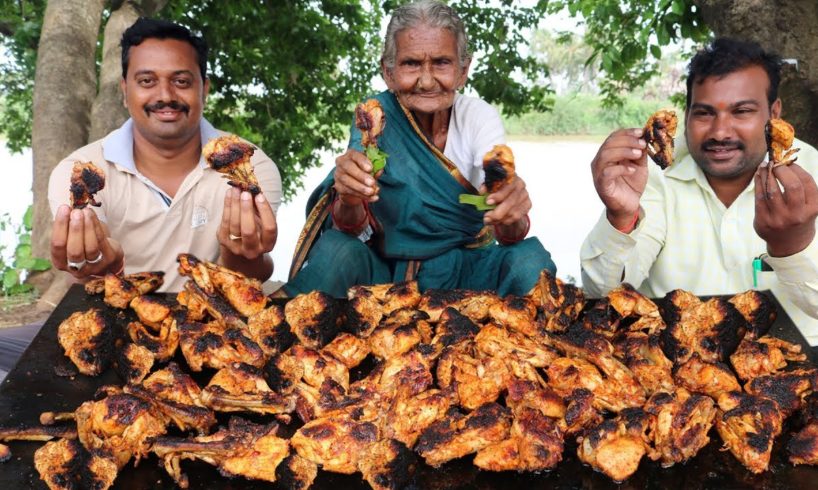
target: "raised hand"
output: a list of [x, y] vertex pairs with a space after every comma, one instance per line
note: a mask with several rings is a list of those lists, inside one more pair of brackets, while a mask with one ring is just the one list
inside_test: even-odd
[[83, 279], [93, 275], [103, 275], [109, 272], [117, 272], [123, 269], [124, 253], [119, 243], [110, 237], [104, 224], [100, 222], [95, 213], [89, 208], [72, 210], [69, 206], [63, 205], [58, 208], [52, 228], [51, 243], [51, 250], [52, 262], [55, 268], [68, 272], [77, 279]]
[[647, 184], [648, 172], [645, 147], [645, 141], [641, 138], [643, 129], [622, 129], [611, 134], [600, 148], [591, 165], [592, 174], [595, 188], [606, 209], [607, 216], [612, 225], [618, 229], [623, 229], [633, 222], [634, 216], [638, 213], [640, 200]]
[[766, 241], [769, 255], [776, 257], [790, 256], [803, 250], [811, 243], [815, 235], [815, 222], [818, 215], [818, 187], [812, 176], [797, 164], [774, 167], [771, 172], [765, 163], [759, 167], [754, 177], [756, 198], [754, 227], [758, 235]]

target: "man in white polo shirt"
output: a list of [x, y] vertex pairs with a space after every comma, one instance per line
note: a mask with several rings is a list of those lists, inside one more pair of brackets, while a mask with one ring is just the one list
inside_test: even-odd
[[[269, 254], [278, 238], [275, 214], [281, 199], [281, 180], [276, 166], [262, 151], [256, 150], [251, 160], [262, 191], [257, 196], [229, 187], [222, 175], [207, 166], [201, 155], [202, 146], [209, 140], [222, 134], [201, 116], [209, 86], [206, 74], [207, 46], [203, 38], [192, 35], [188, 29], [171, 22], [141, 18], [124, 32], [122, 40], [122, 92], [131, 117], [124, 125], [107, 136], [76, 151], [59, 163], [52, 173], [49, 185], [49, 201], [55, 218], [51, 247], [53, 265], [80, 280], [110, 272], [165, 271], [165, 283], [161, 291], [179, 291], [184, 282], [176, 270], [176, 255], [182, 252], [191, 253], [203, 259], [214, 261], [261, 280], [269, 278], [274, 268]], [[105, 188], [95, 195], [101, 206], [72, 211], [68, 206], [71, 169], [76, 161], [92, 162], [106, 174]]]

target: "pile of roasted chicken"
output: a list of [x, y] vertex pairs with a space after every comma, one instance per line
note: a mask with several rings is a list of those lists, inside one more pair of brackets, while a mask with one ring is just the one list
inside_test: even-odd
[[[501, 298], [490, 292], [431, 290], [420, 293], [416, 282], [353, 287], [342, 302], [317, 291], [293, 298], [283, 307], [264, 296], [259, 282], [184, 253], [178, 257], [180, 272], [190, 279], [174, 302], [149, 293], [161, 284], [161, 275], [110, 276], [87, 287], [114, 308], [130, 308], [138, 320], [119, 326], [112, 314], [96, 309], [74, 314], [59, 327], [59, 342], [80, 371], [91, 376], [113, 365], [125, 384], [105, 387], [71, 413], [43, 413], [41, 429], [0, 431], [2, 438], [52, 439], [35, 453], [35, 467], [50, 488], [109, 487], [125, 464], [155, 457], [180, 487], [188, 487], [184, 460], [199, 460], [218, 468], [223, 475], [278, 482], [286, 488], [308, 488], [321, 471], [360, 475], [375, 489], [406, 487], [420, 461], [433, 467], [467, 456], [480, 470], [538, 472], [556, 468], [567, 450], [576, 451], [579, 459], [617, 482], [629, 478], [645, 457], [669, 466], [690, 460], [714, 437], [754, 474], [767, 471], [774, 442], [789, 417], [797, 431], [786, 446], [793, 464], [818, 464], [818, 369], [807, 366], [800, 346], [766, 335], [776, 316], [773, 301], [756, 291], [706, 301], [679, 289], [656, 303], [624, 284], [599, 301], [586, 303], [582, 290], [544, 273], [527, 296]], [[124, 343], [111, 332], [124, 328]]]

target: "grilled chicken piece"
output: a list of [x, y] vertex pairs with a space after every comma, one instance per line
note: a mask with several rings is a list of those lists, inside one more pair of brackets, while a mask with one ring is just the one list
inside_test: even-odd
[[[187, 302], [191, 303], [195, 306], [203, 305], [204, 310], [215, 320], [222, 325], [226, 325], [246, 330], [246, 325], [237, 310], [224, 299], [220, 294], [216, 293], [208, 294], [196, 283], [192, 281], [187, 281], [184, 286], [184, 290], [187, 294]], [[191, 320], [199, 315], [190, 315], [189, 322], [194, 322], [199, 320]]]
[[367, 357], [370, 352], [370, 348], [367, 342], [360, 338], [347, 333], [341, 333], [321, 350], [322, 354], [327, 354], [341, 362], [347, 369], [351, 369], [357, 366]]
[[745, 391], [750, 394], [769, 398], [777, 402], [782, 414], [785, 419], [803, 407], [805, 398], [814, 392], [818, 391], [818, 368], [800, 369], [757, 377], [748, 382], [745, 386]]
[[606, 297], [597, 302], [584, 316], [583, 322], [586, 327], [612, 340], [623, 331], [643, 331], [648, 334], [652, 335], [664, 329], [665, 324], [661, 317], [658, 306], [652, 301], [637, 291], [630, 284], [624, 283], [619, 287], [611, 290]]
[[147, 348], [135, 343], [129, 343], [118, 351], [115, 367], [121, 378], [127, 383], [132, 384], [141, 382], [149, 373], [153, 366], [156, 359], [154, 353]]
[[391, 283], [368, 286], [354, 286], [348, 290], [348, 299], [352, 300], [358, 297], [366, 297], [375, 299], [382, 307], [382, 311], [384, 315], [388, 315], [397, 310], [405, 308], [415, 308], [420, 301], [421, 295], [416, 281], [411, 281], [407, 282]]
[[182, 324], [179, 328], [180, 339], [179, 346], [191, 370], [196, 372], [201, 371], [202, 366], [220, 369], [228, 366], [235, 362], [243, 362], [258, 367], [264, 366], [264, 358], [262, 349], [246, 335], [246, 331], [233, 327], [225, 327], [215, 322], [205, 324], [193, 322]]
[[185, 315], [184, 311], [179, 310], [166, 317], [159, 325], [157, 334], [153, 329], [149, 329], [139, 322], [130, 322], [127, 328], [128, 334], [132, 341], [136, 344], [146, 348], [154, 354], [155, 358], [158, 362], [165, 362], [171, 359], [175, 354], [179, 344], [180, 335], [177, 325], [177, 320], [181, 320]]
[[698, 353], [705, 362], [726, 362], [728, 357], [734, 352], [745, 333], [747, 323], [732, 303], [720, 298], [713, 298], [708, 301], [682, 311], [680, 320], [673, 324], [668, 323], [668, 327], [662, 332], [662, 341], [665, 354], [676, 364], [681, 364], [688, 360], [694, 353]]
[[85, 209], [89, 204], [98, 208], [101, 204], [94, 200], [94, 195], [105, 187], [105, 175], [103, 171], [90, 162], [80, 162], [78, 161], [74, 163], [70, 179], [70, 202], [72, 209]]
[[207, 304], [202, 295], [187, 289], [183, 289], [176, 295], [177, 303], [187, 309], [187, 314], [185, 319], [188, 321], [200, 321], [204, 319], [207, 312]]
[[583, 359], [562, 357], [553, 361], [547, 368], [548, 385], [563, 397], [567, 397], [579, 388], [585, 389], [593, 393], [592, 406], [598, 410], [607, 410], [618, 412], [630, 407], [640, 407], [645, 403], [644, 390], [637, 384], [640, 391], [628, 394], [620, 390], [619, 385], [611, 380], [603, 378], [596, 366]]
[[501, 188], [513, 181], [515, 174], [514, 156], [510, 148], [506, 144], [495, 145], [483, 158], [483, 167], [485, 174], [485, 185], [488, 193], [491, 194], [496, 192]]
[[220, 412], [254, 412], [264, 414], [284, 414], [291, 413], [295, 408], [295, 396], [283, 396], [271, 390], [258, 368], [243, 363], [237, 362], [218, 371], [201, 393], [201, 400], [204, 405]]
[[421, 433], [433, 423], [443, 419], [446, 413], [452, 406], [456, 398], [451, 390], [430, 389], [414, 396], [408, 397], [399, 397], [389, 408], [384, 426], [387, 436], [402, 442], [408, 447], [413, 448]]
[[758, 339], [767, 333], [777, 317], [777, 310], [775, 304], [772, 299], [763, 293], [753, 290], [749, 290], [745, 292], [735, 295], [729, 300], [743, 316], [748, 324], [748, 329], [746, 337]]
[[668, 467], [678, 463], [682, 463], [692, 458], [709, 442], [708, 433], [713, 424], [717, 411], [713, 400], [709, 397], [690, 393], [683, 389], [678, 389], [672, 393], [660, 392], [654, 393], [645, 405], [644, 410], [656, 417], [656, 425], [651, 435], [663, 467]]
[[74, 420], [74, 416], [73, 412], [65, 413], [44, 412], [40, 418], [40, 425], [25, 427], [0, 427], [0, 441], [6, 442], [11, 441], [49, 441], [56, 438], [71, 439], [76, 439], [78, 435], [75, 426], [69, 425], [51, 425], [60, 420]]
[[248, 421], [233, 417], [226, 428], [221, 428], [212, 435], [200, 436], [188, 439], [169, 437], [160, 437], [154, 443], [151, 449], [163, 462], [166, 470], [181, 488], [188, 488], [188, 480], [181, 470], [180, 463], [181, 459], [197, 459], [218, 467], [221, 474], [229, 477], [236, 476], [271, 482], [276, 481], [279, 464], [290, 454], [288, 441], [277, 436], [278, 424], [272, 423], [267, 425], [255, 424]]
[[802, 412], [803, 428], [791, 438], [787, 445], [787, 449], [790, 462], [795, 465], [802, 464], [818, 465], [818, 393], [814, 393], [805, 398], [805, 406]]
[[676, 325], [681, 318], [683, 311], [693, 308], [702, 304], [702, 300], [692, 293], [681, 289], [677, 289], [667, 293], [663, 299], [659, 301], [660, 312], [667, 326]]
[[368, 339], [371, 350], [374, 355], [382, 359], [386, 359], [404, 354], [422, 342], [427, 343], [431, 342], [432, 328], [428, 321], [428, 316], [425, 312], [408, 309], [400, 309], [384, 319], [379, 327], [371, 333]]
[[660, 391], [671, 392], [675, 389], [672, 376], [672, 364], [664, 354], [661, 348], [658, 336], [650, 336], [641, 332], [632, 332], [625, 335], [616, 345], [616, 354], [618, 358], [622, 359], [649, 395]]
[[647, 144], [647, 153], [655, 163], [663, 169], [670, 167], [673, 163], [674, 140], [678, 122], [675, 111], [669, 110], [659, 110], [649, 118], [643, 130], [643, 138]]
[[772, 374], [786, 367], [788, 361], [802, 362], [807, 360], [806, 354], [802, 354], [800, 345], [790, 343], [774, 337], [764, 336], [755, 340], [749, 339], [749, 332], [747, 337], [742, 341], [735, 353], [730, 356], [731, 364], [741, 380], [746, 381], [760, 376]]
[[534, 383], [526, 382], [512, 382], [509, 386], [509, 393], [506, 399], [507, 404], [512, 411], [513, 417], [509, 438], [479, 451], [473, 460], [476, 467], [491, 471], [541, 471], [553, 468], [561, 461], [563, 449], [563, 435], [560, 427], [560, 423], [565, 414], [565, 408], [561, 399], [555, 392], [543, 390]]
[[358, 468], [364, 478], [374, 490], [392, 490], [405, 488], [411, 479], [417, 462], [417, 456], [402, 443], [393, 439], [384, 439], [369, 446], [361, 456], [358, 462]]
[[229, 185], [250, 193], [254, 196], [260, 193], [261, 189], [250, 160], [256, 148], [234, 135], [225, 135], [210, 140], [202, 149], [202, 155], [212, 169], [223, 174], [228, 180]]
[[432, 344], [437, 349], [441, 349], [444, 347], [453, 346], [461, 342], [472, 340], [480, 330], [480, 327], [469, 318], [461, 314], [454, 308], [448, 308], [438, 316], [439, 321]]
[[276, 480], [281, 488], [292, 490], [306, 490], [311, 487], [318, 473], [318, 468], [316, 464], [301, 457], [295, 453], [291, 453], [288, 457], [283, 460], [278, 466], [276, 470]]
[[248, 330], [253, 340], [257, 343], [264, 353], [267, 358], [272, 357], [287, 350], [293, 344], [295, 337], [291, 331], [289, 326], [286, 322], [282, 308], [277, 305], [273, 305], [249, 317], [247, 324]]
[[245, 317], [249, 317], [263, 310], [267, 303], [267, 299], [263, 292], [261, 282], [256, 279], [246, 277], [242, 274], [208, 261], [202, 261], [190, 254], [180, 254], [176, 257], [179, 264], [178, 270], [180, 274], [191, 278], [201, 290], [209, 296], [213, 296], [216, 291], [220, 292], [231, 306], [239, 313]]
[[116, 478], [118, 471], [116, 463], [110, 458], [85, 449], [78, 440], [61, 439], [46, 444], [35, 451], [34, 456], [34, 465], [41, 478], [51, 490], [66, 490], [83, 489], [106, 490], [111, 486]]
[[[125, 275], [124, 279], [133, 285], [137, 287], [141, 294], [147, 294], [156, 291], [163, 283], [164, 271], [153, 271], [151, 272], [141, 272]], [[87, 281], [84, 287], [87, 294], [103, 294], [105, 291], [105, 277], [98, 277]]]
[[181, 253], [177, 256], [178, 268], [178, 272], [182, 275], [190, 278], [202, 291], [208, 295], [212, 295], [216, 293], [216, 288], [210, 276], [210, 270], [205, 263], [193, 255], [185, 253]]
[[303, 345], [311, 348], [318, 349], [329, 343], [337, 334], [339, 330], [338, 306], [336, 301], [328, 295], [319, 291], [314, 291], [310, 293], [299, 295], [289, 301], [284, 308], [285, 317], [292, 331]]
[[361, 338], [368, 338], [380, 323], [383, 318], [383, 307], [379, 301], [372, 296], [360, 295], [349, 300], [345, 309], [345, 313], [346, 321], [344, 327], [345, 330]]
[[495, 403], [490, 403], [479, 407], [468, 415], [463, 414], [455, 409], [451, 409], [443, 419], [436, 422], [423, 431], [418, 440], [415, 449], [425, 460], [428, 465], [437, 467], [448, 461], [462, 457], [481, 450], [493, 444], [508, 438], [510, 433], [511, 423], [509, 410]]
[[98, 309], [94, 308], [84, 312], [75, 312], [58, 326], [58, 340], [64, 351], [81, 373], [90, 376], [95, 376], [106, 370], [113, 358], [114, 336], [114, 325], [111, 318]]
[[377, 139], [383, 132], [386, 122], [385, 114], [378, 100], [374, 99], [369, 99], [362, 103], [358, 104], [355, 109], [355, 123], [357, 128], [361, 131], [362, 139], [361, 143], [364, 148], [372, 145], [377, 146]]
[[533, 338], [541, 337], [541, 333], [536, 321], [537, 311], [537, 307], [531, 298], [509, 295], [491, 307], [489, 311], [489, 315], [492, 321], [498, 325], [511, 329]]
[[738, 381], [727, 365], [719, 362], [704, 362], [698, 354], [694, 354], [689, 360], [674, 369], [674, 379], [678, 385], [696, 393], [702, 393], [716, 400], [724, 393], [735, 391], [742, 391]]
[[437, 376], [439, 386], [444, 389], [452, 386], [457, 393], [460, 405], [470, 411], [480, 406], [497, 400], [511, 380], [511, 374], [503, 358], [485, 355], [476, 350], [473, 342], [469, 343], [461, 347], [447, 348], [442, 354], [438, 363]]
[[141, 384], [125, 386], [124, 391], [148, 401], [168, 420], [173, 423], [182, 431], [194, 429], [200, 434], [205, 434], [216, 422], [215, 415], [210, 409], [206, 408], [202, 400], [202, 390], [190, 376], [183, 372], [175, 362], [170, 362], [166, 367], [151, 374]]
[[479, 331], [474, 339], [477, 349], [489, 356], [505, 359], [515, 356], [519, 359], [537, 368], [545, 368], [555, 359], [559, 357], [558, 353], [553, 349], [522, 334], [493, 324], [488, 324]]
[[376, 424], [367, 421], [361, 422], [354, 420], [345, 414], [319, 418], [308, 422], [295, 433], [290, 441], [294, 450], [302, 457], [319, 465], [326, 471], [345, 474], [351, 474], [358, 471], [358, 465], [368, 447], [380, 439], [380, 432]]
[[127, 308], [133, 299], [140, 295], [147, 294], [155, 291], [162, 286], [164, 273], [163, 271], [154, 271], [152, 272], [143, 272], [121, 276], [113, 274], [106, 274], [103, 280], [103, 285], [104, 299], [105, 303], [116, 308], [123, 309]]
[[446, 309], [452, 308], [462, 315], [467, 317], [474, 322], [481, 322], [489, 316], [489, 311], [492, 306], [501, 301], [494, 293], [465, 290], [454, 290], [430, 289], [423, 293], [416, 308], [428, 314], [430, 322], [438, 322]]
[[726, 447], [747, 469], [754, 473], [761, 473], [767, 470], [769, 465], [774, 439], [781, 433], [783, 418], [777, 403], [769, 398], [734, 391], [722, 394], [718, 400], [720, 411], [716, 419], [716, 428]]
[[564, 418], [565, 426], [563, 430], [566, 436], [573, 436], [582, 433], [585, 429], [600, 424], [603, 419], [601, 413], [594, 408], [594, 395], [590, 390], [583, 388], [577, 388], [563, 398], [567, 405]]
[[800, 149], [791, 149], [794, 139], [795, 132], [793, 126], [782, 119], [774, 119], [769, 120], [765, 128], [765, 132], [768, 150], [768, 160], [771, 164], [770, 168], [794, 163], [798, 158], [794, 156]]
[[141, 295], [132, 299], [130, 303], [131, 308], [135, 311], [140, 322], [148, 326], [153, 327], [157, 332], [162, 321], [170, 315], [172, 311], [170, 302], [159, 296]]
[[640, 408], [630, 408], [624, 410], [614, 419], [605, 421], [593, 428], [577, 439], [578, 445], [577, 452], [580, 460], [608, 476], [614, 481], [619, 482], [623, 481], [629, 477], [637, 470], [643, 456], [647, 454], [652, 457], [652, 450], [650, 446], [650, 438], [647, 433], [655, 423], [654, 417]]
[[346, 391], [349, 387], [349, 370], [342, 362], [332, 356], [326, 355], [319, 351], [296, 343], [285, 355], [291, 356], [300, 367], [301, 365], [303, 380], [308, 384], [316, 388], [320, 388], [327, 379], [331, 380], [339, 385]]
[[79, 439], [86, 448], [93, 451], [103, 451], [111, 454], [118, 468], [124, 467], [131, 458], [135, 457], [137, 462], [148, 453], [152, 439], [166, 432], [166, 424], [162, 417], [154, 414], [150, 403], [136, 396], [124, 393], [117, 393], [109, 395], [101, 400], [84, 402], [75, 412]]
[[528, 295], [534, 302], [538, 309], [538, 320], [542, 325], [544, 329], [550, 332], [563, 332], [577, 319], [585, 304], [585, 299], [582, 290], [571, 284], [565, 283], [551, 274], [547, 269], [542, 269], [537, 282]]
[[[574, 324], [563, 334], [553, 334], [549, 336], [549, 342], [559, 350], [571, 357], [578, 357], [588, 361], [598, 368], [604, 374], [606, 387], [616, 391], [620, 407], [631, 407], [642, 406], [645, 401], [645, 390], [627, 366], [613, 356], [614, 349], [612, 344], [602, 336], [584, 327], [580, 324]], [[602, 397], [607, 399], [608, 396], [592, 388], [588, 383], [572, 387], [585, 387], [594, 392], [596, 398]], [[549, 379], [553, 380], [552, 374], [557, 374], [557, 372], [552, 373], [549, 366]], [[565, 373], [574, 378], [577, 373]]]

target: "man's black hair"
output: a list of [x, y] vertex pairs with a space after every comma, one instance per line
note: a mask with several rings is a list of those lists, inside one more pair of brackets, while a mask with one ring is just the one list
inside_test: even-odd
[[781, 77], [781, 70], [782, 62], [779, 56], [770, 52], [765, 52], [759, 44], [751, 41], [743, 41], [731, 38], [723, 37], [714, 39], [711, 44], [698, 52], [691, 61], [688, 67], [686, 109], [691, 106], [693, 83], [702, 83], [706, 78], [713, 77], [721, 78], [742, 69], [754, 66], [758, 66], [764, 69], [768, 76], [770, 84], [767, 93], [768, 101], [771, 106], [778, 97], [778, 89]]
[[121, 52], [122, 77], [126, 79], [129, 60], [129, 54], [131, 46], [137, 46], [147, 39], [175, 39], [189, 43], [197, 53], [198, 63], [202, 79], [206, 80], [208, 48], [206, 41], [202, 37], [193, 35], [189, 29], [185, 27], [170, 21], [140, 17], [134, 24], [124, 31], [121, 40]]

